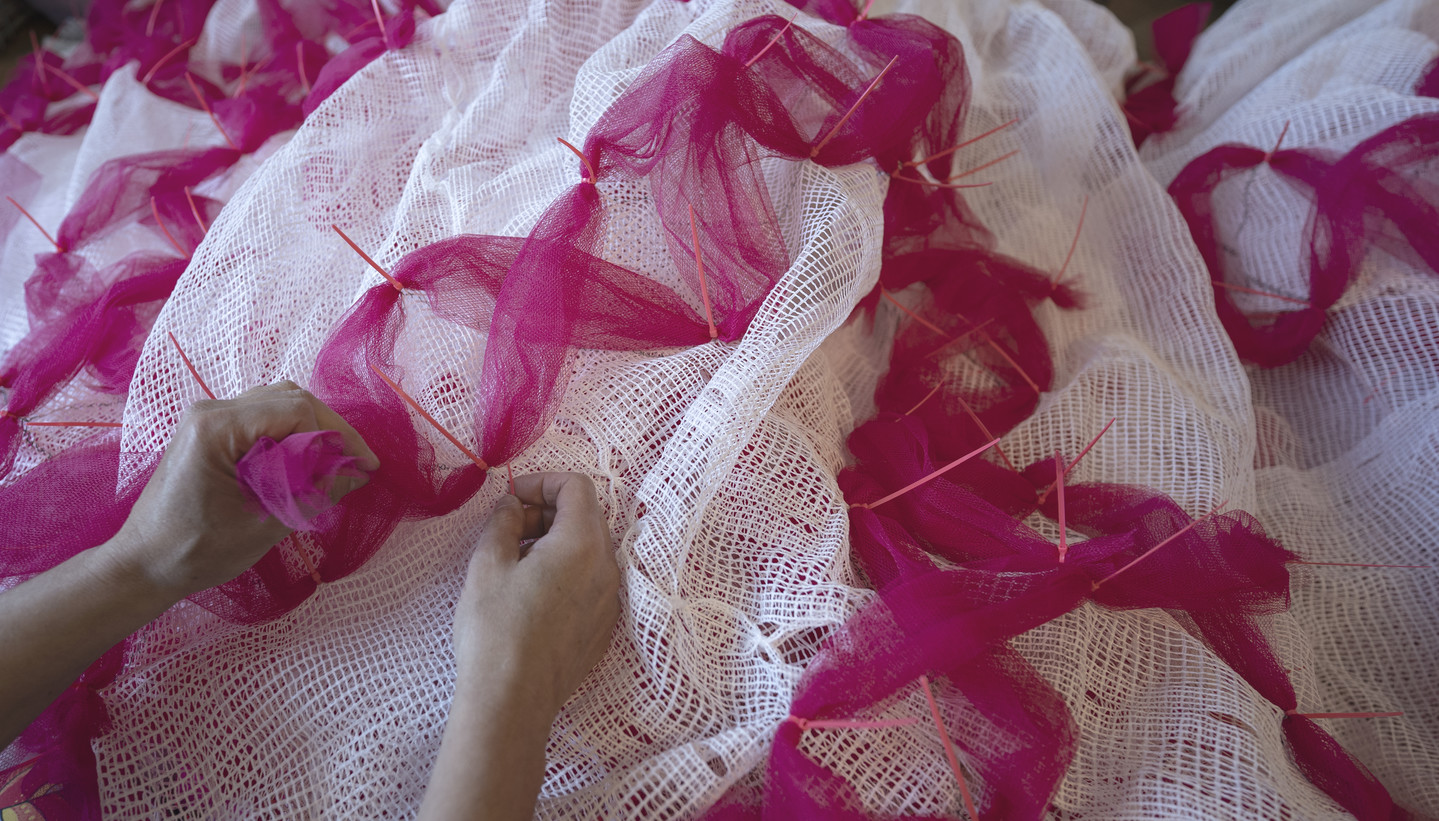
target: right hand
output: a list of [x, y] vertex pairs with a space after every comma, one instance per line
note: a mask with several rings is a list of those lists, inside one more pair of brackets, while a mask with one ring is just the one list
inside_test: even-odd
[[[620, 576], [593, 483], [583, 474], [545, 473], [514, 477], [515, 495], [502, 496], [487, 522], [468, 569], [454, 625], [460, 687], [476, 689], [515, 708], [518, 695], [526, 708], [543, 712], [546, 726], [607, 651], [620, 609], [618, 594]], [[523, 549], [522, 539], [539, 539]]]

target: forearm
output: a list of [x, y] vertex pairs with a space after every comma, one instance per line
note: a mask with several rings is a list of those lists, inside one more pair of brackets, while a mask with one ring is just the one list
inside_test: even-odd
[[461, 819], [485, 819], [489, 821], [532, 818], [544, 771], [546, 746], [553, 714], [537, 700], [533, 689], [521, 685], [502, 687], [482, 682], [466, 682], [462, 676], [444, 733], [439, 756], [430, 780], [419, 816], [422, 821]]
[[88, 550], [0, 595], [0, 670], [23, 671], [23, 675], [0, 675], [0, 749], [8, 744], [96, 659], [115, 644], [165, 611], [178, 597], [161, 592], [124, 562], [124, 545], [118, 539]]

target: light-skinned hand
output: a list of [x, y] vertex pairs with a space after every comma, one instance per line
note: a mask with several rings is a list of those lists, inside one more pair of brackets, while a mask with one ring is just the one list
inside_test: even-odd
[[461, 683], [470, 686], [492, 685], [501, 689], [518, 683], [537, 694], [539, 705], [554, 715], [606, 652], [619, 611], [619, 572], [612, 550], [607, 524], [597, 501], [595, 488], [588, 476], [568, 473], [544, 473], [514, 477], [515, 495], [502, 496], [491, 515], [470, 562], [455, 621], [455, 643]]
[[[278, 441], [291, 434], [325, 430], [338, 431], [343, 437], [345, 454], [357, 458], [357, 467], [366, 472], [379, 468], [378, 459], [354, 429], [324, 403], [294, 383], [287, 381], [252, 389], [231, 400], [203, 400], [195, 402], [184, 415], [165, 454], [114, 542], [122, 550], [125, 563], [156, 587], [176, 599], [231, 580], [251, 566], [291, 531], [272, 517], [263, 517], [247, 507], [236, 476], [236, 463], [263, 436]], [[334, 500], [363, 485], [368, 479], [339, 477], [330, 492]]]

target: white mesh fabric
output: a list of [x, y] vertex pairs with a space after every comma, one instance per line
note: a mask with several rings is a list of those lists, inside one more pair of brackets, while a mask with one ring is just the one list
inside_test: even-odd
[[[134, 63], [117, 69], [105, 82], [91, 123], [78, 134], [67, 136], [25, 134], [8, 152], [40, 174], [41, 182], [26, 208], [52, 236], [57, 236], [62, 221], [84, 194], [96, 170], [113, 159], [159, 151], [221, 147], [225, 141], [206, 114], [151, 94], [137, 78]], [[0, 347], [7, 351], [29, 330], [23, 283], [35, 270], [36, 255], [55, 251], [46, 238], [24, 220], [10, 230], [0, 260]], [[83, 372], [30, 415], [38, 420], [120, 421], [125, 397], [95, 391]], [[131, 220], [73, 252], [99, 271], [131, 254], [143, 251], [172, 255], [177, 251], [156, 229]], [[43, 460], [95, 433], [93, 429], [29, 427], [25, 431], [15, 468], [3, 481], [12, 483]], [[195, 187], [195, 194], [226, 202], [236, 186], [289, 135], [283, 132], [227, 170]]]
[[[1281, 368], [1249, 370], [1257, 434], [1257, 515], [1285, 544], [1309, 561], [1417, 565], [1435, 564], [1436, 396], [1435, 342], [1439, 329], [1439, 294], [1434, 275], [1376, 249], [1363, 259], [1357, 282], [1331, 311], [1322, 334], [1296, 362]], [[1268, 147], [1289, 122], [1283, 146], [1347, 151], [1360, 141], [1407, 118], [1439, 110], [1439, 100], [1413, 96], [1413, 84], [1439, 51], [1439, 4], [1410, 0], [1360, 4], [1333, 1], [1240, 3], [1202, 36], [1179, 84], [1181, 128], [1143, 147], [1148, 167], [1165, 184], [1193, 158], [1226, 141]], [[1318, 711], [1404, 711], [1403, 718], [1328, 720], [1327, 729], [1378, 776], [1399, 800], [1424, 813], [1439, 813], [1439, 704], [1432, 685], [1439, 628], [1435, 621], [1439, 582], [1431, 570], [1313, 567], [1296, 573], [1294, 613], [1309, 645], [1317, 688], [1300, 709]], [[1213, 199], [1230, 270], [1262, 291], [1302, 297], [1307, 293], [1306, 227], [1311, 200], [1265, 168], [1220, 187]], [[1249, 296], [1239, 304], [1251, 311], [1285, 309], [1277, 300]], [[1281, 33], [1304, 27], [1305, 38], [1287, 39]]]
[[[879, 239], [880, 176], [868, 165], [831, 173], [807, 163], [775, 165], [770, 187], [782, 192], [796, 263], [741, 343], [654, 356], [583, 356], [558, 420], [513, 469], [579, 469], [601, 480], [626, 579], [626, 614], [614, 650], [557, 722], [541, 812], [559, 817], [651, 810], [669, 816], [703, 807], [760, 761], [818, 635], [808, 628], [840, 625], [864, 595], [849, 578], [842, 503], [832, 482], [852, 420], [844, 388], [822, 367], [795, 372], [874, 280]], [[756, 10], [665, 5], [600, 13], [557, 5], [510, 21], [512, 31], [498, 31], [493, 8], [462, 4], [434, 22], [405, 53], [389, 56], [341, 90], [243, 190], [218, 221], [156, 331], [174, 331], [218, 394], [286, 376], [304, 381], [325, 335], [373, 275], [327, 229], [337, 221], [385, 265], [405, 251], [459, 231], [522, 232], [575, 176], [573, 159], [553, 137], [578, 138], [649, 58], [686, 28], [712, 38]], [[410, 812], [420, 796], [446, 714], [453, 669], [447, 638], [463, 560], [502, 480], [450, 518], [403, 529], [371, 564], [274, 624], [243, 632], [182, 608], [183, 635], [159, 623], [143, 635], [134, 670], [109, 693], [123, 727], [100, 743], [109, 811], [118, 816], [153, 813], [156, 800], [224, 816], [365, 815]], [[483, 339], [415, 311], [399, 352], [409, 388], [447, 428], [467, 430], [470, 408], [435, 403], [441, 383], [473, 396]], [[161, 441], [195, 387], [171, 351], [150, 344], [129, 406], [126, 439], [143, 452]], [[602, 187], [617, 210], [607, 251], [641, 270], [672, 277], [647, 195]], [[172, 739], [159, 754], [129, 744], [154, 731]], [[256, 692], [277, 693], [275, 704], [254, 712], [246, 703]], [[768, 412], [788, 384], [793, 412]], [[573, 55], [556, 57], [553, 43], [576, 44]], [[344, 635], [355, 654], [336, 653], [335, 637]], [[369, 603], [378, 585], [392, 608]], [[530, 86], [507, 84], [523, 70]], [[543, 59], [555, 76], [533, 74]]]
[[[612, 650], [553, 725], [539, 817], [691, 817], [733, 785], [753, 788], [801, 671], [825, 635], [868, 599], [849, 570], [844, 504], [834, 484], [848, 430], [868, 413], [897, 317], [884, 306], [875, 325], [842, 322], [876, 274], [883, 179], [868, 164], [831, 172], [806, 164], [766, 168], [796, 263], [740, 343], [645, 355], [581, 355], [557, 420], [513, 470], [580, 470], [597, 478], [623, 572], [623, 614]], [[172, 330], [219, 395], [286, 377], [305, 382], [324, 337], [363, 290], [379, 281], [327, 227], [336, 222], [386, 267], [409, 250], [459, 232], [522, 234], [576, 175], [574, 159], [553, 138], [579, 139], [645, 63], [683, 31], [713, 45], [733, 23], [779, 8], [757, 3], [535, 3], [528, 8], [462, 2], [422, 28], [413, 46], [375, 62], [339, 91], [237, 193], [211, 231], [148, 342], [125, 415], [125, 449], [156, 450], [198, 390], [167, 342]], [[1039, 310], [1056, 362], [1055, 388], [1002, 446], [1017, 464], [1082, 447], [1111, 416], [1119, 419], [1073, 477], [1157, 487], [1199, 514], [1221, 502], [1256, 512], [1292, 546], [1302, 516], [1282, 517], [1267, 461], [1270, 424], [1296, 415], [1281, 402], [1261, 402], [1258, 441], [1250, 386], [1213, 314], [1206, 272], [1173, 205], [1136, 156], [1112, 95], [1133, 49], [1119, 23], [1083, 3], [907, 3], [964, 42], [976, 87], [969, 134], [1018, 116], [1020, 124], [961, 153], [966, 168], [1023, 149], [978, 178], [996, 183], [967, 197], [1005, 252], [1052, 271], [1063, 262], [1087, 194], [1085, 225], [1067, 274], [1089, 295], [1085, 311]], [[125, 672], [106, 694], [116, 730], [97, 742], [107, 814], [145, 818], [171, 810], [225, 818], [409, 816], [428, 778], [453, 689], [450, 621], [469, 547], [502, 482], [497, 477], [473, 502], [446, 518], [402, 527], [369, 565], [267, 626], [238, 629], [186, 605], [142, 632]], [[1015, 644], [1065, 698], [1081, 730], [1077, 756], [1055, 799], [1056, 817], [1337, 818], [1344, 814], [1296, 773], [1280, 737], [1278, 712], [1162, 612], [1116, 613], [1089, 606], [1021, 637]], [[807, 734], [804, 750], [846, 777], [874, 812], [956, 812], [960, 800], [919, 690], [906, 689], [880, 712], [926, 719], [917, 727]], [[450, 430], [467, 430], [470, 408], [438, 401], [455, 384], [472, 396], [484, 339], [428, 317], [417, 301], [398, 355], [413, 395]], [[1333, 622], [1312, 615], [1334, 605], [1318, 582], [1268, 633], [1291, 666], [1302, 707], [1338, 711]], [[643, 195], [616, 201], [609, 255], [662, 280], [672, 276]], [[1351, 747], [1416, 806], [1433, 740], [1413, 734]], [[1431, 453], [1416, 434], [1400, 461], [1411, 480], [1389, 491], [1378, 480], [1355, 504], [1430, 492], [1417, 481]], [[1384, 615], [1413, 621], [1433, 591], [1414, 575], [1406, 606]], [[1377, 675], [1394, 657], [1382, 643], [1348, 660]], [[1388, 384], [1418, 405], [1428, 377], [1407, 371]], [[944, 703], [954, 734], [983, 731], [951, 703]], [[803, 15], [796, 23], [841, 43], [842, 34]], [[1391, 418], [1397, 431], [1425, 430], [1417, 414]], [[1375, 624], [1354, 619], [1351, 635], [1367, 639]], [[453, 465], [463, 457], [431, 436]], [[1288, 468], [1304, 484], [1324, 478]]]

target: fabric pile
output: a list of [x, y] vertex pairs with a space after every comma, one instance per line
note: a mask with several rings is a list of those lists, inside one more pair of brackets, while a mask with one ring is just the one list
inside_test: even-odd
[[191, 597], [105, 656], [0, 758], [0, 799], [46, 817], [408, 817], [419, 806], [454, 692], [450, 626], [471, 544], [510, 473], [577, 470], [595, 478], [617, 550], [623, 611], [610, 651], [553, 724], [538, 818], [1419, 818], [1439, 815], [1439, 705], [1434, 678], [1439, 443], [1434, 182], [1439, 2], [1245, 0], [1199, 35], [1202, 8], [1168, 20], [1161, 67], [1136, 68], [1131, 33], [1089, 0], [852, 3], [848, 0], [532, 0], [526, 4], [259, 0], [99, 0], [73, 53], [38, 53], [0, 94], [0, 187], [21, 207], [0, 212], [0, 591], [106, 540], [120, 525], [190, 402], [288, 378], [312, 390], [358, 429], [383, 463], [370, 483], [327, 510], [284, 476], [291, 461], [318, 481], [350, 467], [316, 441], [274, 443], [253, 453], [253, 499], [300, 529], [233, 582]]

